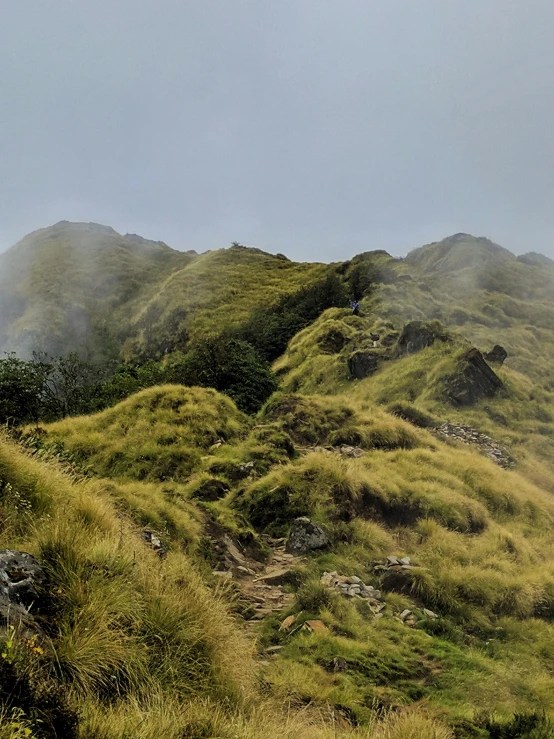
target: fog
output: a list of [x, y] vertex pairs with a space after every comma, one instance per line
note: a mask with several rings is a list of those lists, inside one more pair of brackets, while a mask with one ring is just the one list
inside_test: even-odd
[[415, 247], [460, 231], [490, 238], [517, 253], [534, 250], [554, 257], [553, 51], [554, 5], [546, 1], [371, 0], [284, 0], [272, 3], [253, 0], [99, 0], [93, 4], [66, 0], [6, 0], [0, 26], [0, 159], [2, 166], [0, 209], [0, 249], [5, 249], [28, 232], [63, 219], [106, 223], [118, 230], [165, 241], [174, 248], [204, 250], [228, 245], [233, 239], [298, 259], [340, 260], [364, 250], [383, 248], [398, 256]]

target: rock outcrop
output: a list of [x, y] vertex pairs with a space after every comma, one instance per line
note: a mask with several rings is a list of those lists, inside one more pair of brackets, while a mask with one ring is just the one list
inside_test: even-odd
[[401, 354], [412, 354], [418, 352], [434, 343], [438, 339], [445, 341], [447, 338], [446, 334], [440, 330], [439, 325], [430, 324], [420, 321], [412, 321], [405, 325], [399, 338], [397, 344], [399, 350]]
[[491, 351], [483, 355], [485, 360], [488, 362], [497, 364], [501, 367], [508, 355], [504, 347], [499, 345], [495, 345]]
[[472, 348], [463, 355], [454, 374], [446, 379], [446, 394], [452, 402], [458, 405], [472, 405], [481, 399], [487, 397], [493, 397], [503, 386], [502, 382], [486, 362], [479, 350]]
[[375, 373], [378, 368], [382, 356], [377, 352], [366, 350], [358, 350], [353, 352], [348, 359], [348, 367], [351, 377], [357, 379], [363, 379]]
[[310, 521], [308, 517], [301, 517], [294, 520], [292, 525], [291, 532], [285, 547], [287, 553], [296, 554], [303, 554], [310, 551], [324, 548], [330, 544], [329, 536], [318, 526]]
[[29, 610], [38, 597], [38, 589], [45, 577], [43, 569], [39, 562], [30, 554], [12, 550], [1, 550], [0, 555], [0, 625], [17, 622], [28, 623], [34, 621]]

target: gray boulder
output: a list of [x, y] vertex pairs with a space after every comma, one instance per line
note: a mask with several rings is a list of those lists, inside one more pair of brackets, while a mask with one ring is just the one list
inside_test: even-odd
[[29, 622], [33, 620], [29, 610], [39, 596], [38, 589], [45, 576], [43, 568], [33, 556], [27, 553], [11, 550], [0, 550], [0, 626], [16, 621]]
[[506, 350], [501, 345], [495, 345], [491, 351], [483, 355], [486, 361], [492, 363], [502, 366], [508, 355]]
[[498, 390], [504, 387], [502, 381], [488, 365], [480, 351], [474, 348], [464, 354], [459, 362], [455, 373], [446, 380], [446, 392], [451, 401], [458, 405], [473, 405], [481, 399], [486, 397], [490, 398], [494, 396]]
[[363, 379], [373, 374], [378, 369], [379, 363], [382, 357], [378, 353], [370, 351], [359, 350], [352, 353], [348, 359], [348, 367], [351, 377], [357, 379]]
[[327, 535], [320, 527], [313, 523], [306, 517], [299, 517], [293, 522], [290, 535], [286, 543], [286, 552], [293, 554], [303, 554], [309, 551], [323, 548], [329, 545], [330, 541]]
[[432, 345], [437, 339], [444, 341], [448, 338], [440, 326], [437, 322], [431, 324], [420, 321], [413, 321], [406, 324], [398, 340], [398, 347], [401, 354], [412, 354], [418, 352], [427, 347]]

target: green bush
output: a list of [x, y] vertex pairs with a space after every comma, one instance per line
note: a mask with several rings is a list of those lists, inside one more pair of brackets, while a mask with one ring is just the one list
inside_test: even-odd
[[253, 413], [259, 410], [265, 401], [277, 389], [277, 381], [268, 364], [260, 358], [254, 347], [247, 342], [236, 339], [212, 336], [196, 341], [182, 359], [169, 365], [166, 372], [166, 378], [169, 382], [213, 388], [231, 397], [240, 409], [248, 413]]

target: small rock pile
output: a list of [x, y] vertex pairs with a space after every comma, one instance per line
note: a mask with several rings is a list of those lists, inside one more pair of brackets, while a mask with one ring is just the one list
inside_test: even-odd
[[359, 598], [368, 601], [371, 609], [376, 617], [382, 617], [382, 612], [386, 605], [381, 602], [381, 592], [369, 585], [366, 585], [358, 576], [352, 576], [348, 577], [339, 575], [336, 571], [331, 572], [324, 572], [320, 582], [325, 586], [336, 590], [345, 596], [351, 598]]
[[[414, 626], [418, 623], [418, 619], [416, 615], [409, 609], [405, 609], [400, 615], [396, 617], [399, 621], [409, 626]], [[431, 620], [436, 620], [438, 615], [429, 609], [423, 608], [423, 613], [426, 619]]]
[[328, 453], [345, 456], [353, 458], [358, 458], [364, 455], [365, 451], [361, 448], [348, 445], [344, 445], [340, 447], [327, 446], [315, 445], [317, 446], [297, 447], [297, 451], [303, 454], [314, 453]]
[[409, 570], [413, 569], [413, 565], [409, 556], [406, 556], [401, 558], [394, 556], [388, 556], [386, 561], [382, 562], [377, 562], [374, 566], [375, 571], [405, 570]]
[[508, 452], [507, 449], [494, 439], [469, 426], [460, 424], [453, 424], [446, 422], [434, 430], [437, 434], [444, 437], [456, 439], [468, 444], [476, 445], [480, 447], [483, 454], [505, 469], [510, 469], [514, 467], [515, 462]]

